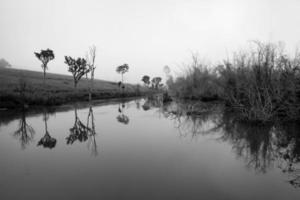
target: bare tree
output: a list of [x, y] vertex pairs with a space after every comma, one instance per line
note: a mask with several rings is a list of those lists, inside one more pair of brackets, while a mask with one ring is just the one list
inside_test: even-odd
[[83, 58], [79, 58], [75, 59], [69, 56], [65, 56], [65, 62], [69, 67], [68, 71], [72, 73], [74, 81], [74, 86], [76, 91], [77, 89], [77, 85], [81, 78], [89, 72], [89, 69], [87, 67], [87, 61]]
[[18, 129], [14, 132], [14, 137], [18, 138], [20, 141], [22, 149], [25, 149], [26, 145], [28, 145], [33, 139], [35, 132], [33, 128], [27, 123], [26, 118], [26, 113], [23, 109], [21, 117], [19, 121], [19, 125]]
[[[90, 104], [89, 111], [87, 119], [87, 124], [86, 126], [89, 133], [88, 136], [89, 140], [88, 141], [88, 148], [90, 149], [93, 156], [97, 156], [98, 154], [97, 145], [95, 135], [96, 137], [95, 123], [93, 111], [93, 107]], [[91, 128], [90, 126], [91, 124]]]
[[96, 68], [95, 60], [96, 56], [96, 46], [94, 45], [89, 48], [89, 51], [86, 56], [87, 64], [87, 65], [89, 69], [90, 75], [90, 79], [89, 96], [89, 101], [93, 100], [92, 99], [92, 95], [94, 87], [94, 72]]
[[45, 85], [46, 70], [48, 69], [47, 63], [48, 65], [48, 62], [54, 59], [55, 57], [53, 51], [49, 49], [45, 50], [41, 50], [41, 52], [40, 53], [34, 52], [35, 56], [42, 62], [41, 68], [42, 66], [44, 78], [43, 81], [44, 87]]

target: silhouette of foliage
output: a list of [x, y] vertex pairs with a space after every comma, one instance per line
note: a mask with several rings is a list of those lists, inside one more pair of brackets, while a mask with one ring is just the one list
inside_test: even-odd
[[44, 148], [48, 148], [51, 149], [55, 147], [56, 145], [57, 140], [55, 138], [51, 137], [51, 136], [48, 131], [48, 129], [47, 122], [49, 117], [46, 112], [44, 112], [43, 117], [43, 118], [45, 125], [45, 134], [40, 140], [37, 145], [37, 146], [41, 146], [40, 145], [44, 147]]
[[[116, 68], [116, 72], [121, 74], [122, 75], [126, 73], [127, 71], [128, 73], [129, 68], [128, 64], [124, 64], [122, 65], [121, 65]], [[122, 80], [123, 82], [123, 77]]]
[[116, 68], [116, 72], [120, 74], [121, 74], [122, 80], [121, 79], [122, 87], [120, 84], [119, 87], [121, 86], [124, 93], [124, 89], [125, 89], [123, 76], [127, 71], [128, 73], [129, 68], [128, 64], [124, 64], [122, 65], [121, 65]]
[[45, 50], [41, 50], [40, 53], [34, 52], [35, 56], [42, 62], [41, 68], [42, 67], [44, 75], [44, 82], [45, 84], [46, 70], [48, 69], [48, 65], [47, 67], [49, 61], [53, 60], [55, 57], [53, 51], [51, 49], [47, 49]]
[[33, 128], [28, 124], [27, 125], [26, 117], [26, 113], [23, 109], [21, 117], [19, 121], [19, 125], [18, 129], [14, 132], [14, 137], [19, 139], [21, 144], [21, 148], [24, 149], [26, 148], [26, 144], [27, 145], [33, 140], [35, 132]]
[[150, 77], [148, 75], [144, 75], [142, 78], [142, 82], [143, 81], [145, 85], [149, 86], [150, 84]]
[[162, 80], [162, 78], [160, 77], [154, 77], [151, 81], [152, 83], [152, 87], [156, 89], [160, 88], [159, 87], [159, 85]]
[[69, 67], [68, 71], [72, 73], [74, 81], [74, 87], [77, 88], [77, 85], [81, 78], [89, 72], [89, 69], [87, 67], [87, 61], [83, 58], [79, 58], [75, 59], [69, 56], [65, 56], [65, 62]]
[[85, 126], [80, 120], [77, 114], [77, 109], [75, 106], [75, 119], [74, 126], [68, 131], [70, 131], [70, 135], [66, 138], [67, 142], [67, 144], [73, 144], [77, 139], [80, 142], [85, 142], [88, 138], [88, 133], [92, 131], [89, 127]]

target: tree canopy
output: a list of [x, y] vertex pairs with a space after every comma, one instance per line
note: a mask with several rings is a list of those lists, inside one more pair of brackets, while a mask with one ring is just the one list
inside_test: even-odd
[[127, 72], [128, 72], [129, 68], [128, 64], [124, 64], [119, 66], [118, 66], [116, 70], [117, 73], [123, 74]]
[[142, 78], [142, 81], [147, 85], [151, 84], [150, 83], [150, 77], [148, 75], [144, 75]]
[[87, 67], [87, 61], [83, 58], [79, 58], [75, 59], [69, 56], [65, 56], [65, 62], [69, 67], [68, 71], [72, 73], [73, 74], [74, 82], [75, 89], [77, 86], [77, 84], [81, 78], [83, 76], [90, 71], [89, 70]]
[[51, 49], [47, 49], [45, 50], [41, 50], [41, 52], [40, 53], [34, 52], [35, 56], [42, 62], [42, 67], [45, 71], [47, 69], [47, 65], [49, 61], [54, 59], [55, 57], [53, 51]]
[[162, 80], [162, 78], [160, 77], [155, 77], [150, 81], [152, 82], [152, 86], [157, 89], [158, 89], [159, 85]]

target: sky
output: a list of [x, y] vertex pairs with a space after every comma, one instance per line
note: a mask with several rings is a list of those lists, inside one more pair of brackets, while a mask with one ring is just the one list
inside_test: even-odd
[[141, 77], [146, 74], [152, 77], [157, 76], [164, 77], [163, 68], [167, 64], [171, 69], [173, 74], [179, 74], [182, 64], [190, 61], [192, 52], [197, 52], [200, 58], [211, 63], [218, 63], [240, 49], [248, 45], [250, 40], [260, 40], [266, 42], [284, 42], [287, 49], [292, 51], [299, 47], [300, 41], [300, 0], [294, 0], [0, 0], [0, 58], [4, 58], [17, 68], [41, 71], [41, 62], [34, 56], [33, 52], [49, 48], [55, 52], [55, 59], [48, 64], [48, 72], [65, 74], [69, 74], [67, 66], [64, 62], [64, 56], [84, 57], [90, 45], [95, 45], [97, 49], [95, 78], [113, 81], [120, 81], [120, 75], [115, 72], [116, 67], [125, 63], [129, 65], [129, 71], [125, 76], [125, 81], [132, 83], [140, 83]]

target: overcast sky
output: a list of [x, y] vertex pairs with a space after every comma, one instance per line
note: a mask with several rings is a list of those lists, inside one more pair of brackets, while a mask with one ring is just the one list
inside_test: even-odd
[[247, 45], [248, 40], [276, 41], [284, 41], [288, 49], [294, 49], [299, 46], [300, 36], [300, 0], [294, 0], [106, 0], [0, 0], [0, 56], [19, 68], [41, 71], [40, 63], [35, 57], [33, 52], [48, 48], [53, 49], [56, 57], [54, 61], [49, 63], [49, 72], [67, 74], [67, 67], [64, 63], [64, 56], [69, 55], [75, 57], [84, 56], [89, 46], [93, 44], [97, 46], [97, 63], [96, 78], [116, 81], [121, 78], [115, 71], [116, 66], [126, 63], [130, 66], [129, 73], [125, 75], [125, 80], [132, 83], [136, 83], [140, 81], [142, 75], [147, 74], [151, 76], [163, 76], [163, 67], [168, 64], [173, 71], [178, 71], [178, 65], [183, 62], [187, 62], [190, 57], [191, 51], [199, 53], [200, 57], [214, 63], [225, 58], [233, 52]]

